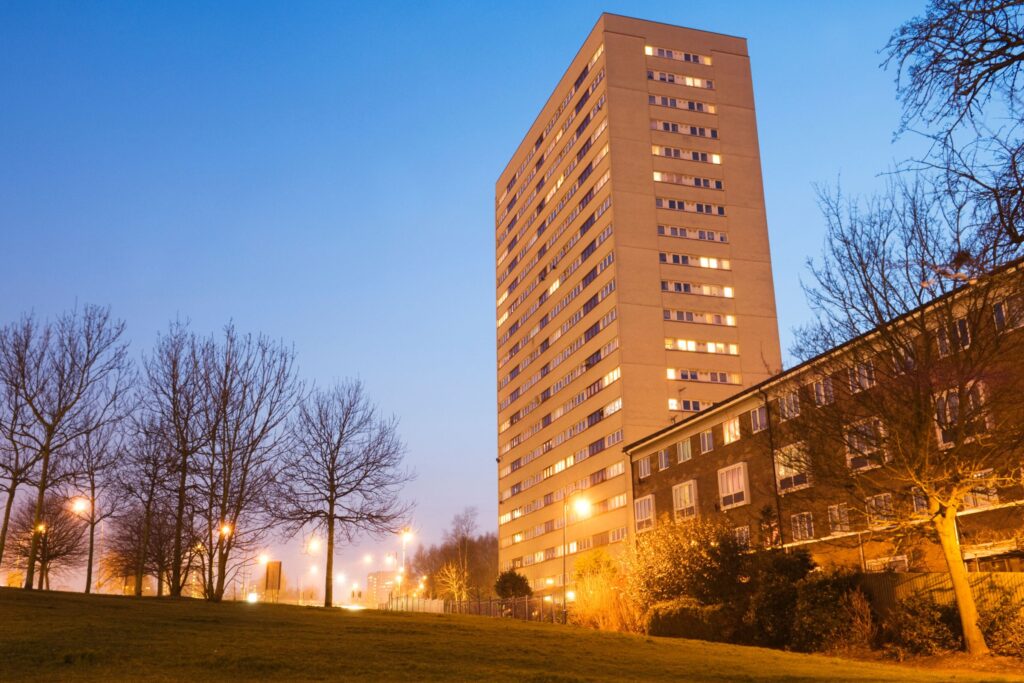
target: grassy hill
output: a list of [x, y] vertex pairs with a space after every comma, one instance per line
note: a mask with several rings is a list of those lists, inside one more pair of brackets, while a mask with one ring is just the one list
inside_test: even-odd
[[34, 680], [227, 681], [258, 680], [488, 680], [551, 681], [613, 680], [758, 681], [952, 681], [1012, 680], [1003, 674], [926, 670], [702, 642], [601, 633], [571, 627], [464, 616], [411, 615], [233, 603], [214, 605], [195, 601], [122, 598], [0, 589], [0, 681]]

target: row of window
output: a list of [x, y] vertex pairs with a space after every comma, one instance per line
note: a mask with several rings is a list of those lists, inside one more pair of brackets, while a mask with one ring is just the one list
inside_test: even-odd
[[651, 121], [651, 129], [660, 131], [705, 138], [715, 139], [719, 138], [718, 130], [714, 128], [710, 128], [671, 121], [655, 119]]
[[687, 63], [710, 66], [712, 63], [711, 57], [694, 53], [671, 49], [653, 46], [644, 46], [645, 55], [670, 59]]
[[682, 399], [670, 398], [668, 401], [668, 408], [670, 411], [685, 412], [698, 412], [709, 405], [708, 402], [695, 399]]
[[[620, 461], [600, 470], [594, 472], [579, 480], [550, 492], [521, 506], [514, 508], [500, 517], [499, 522], [503, 524], [562, 501], [566, 497], [578, 490], [585, 489], [621, 475], [625, 472], [624, 463]], [[559, 473], [577, 462], [572, 458], [568, 458], [555, 465]], [[578, 460], [582, 461], [586, 457], [580, 456]]]
[[721, 164], [721, 155], [717, 153], [712, 153], [704, 151], [688, 150], [675, 147], [666, 146], [652, 145], [652, 154], [656, 156], [660, 156], [669, 158], [715, 164]]
[[690, 186], [699, 188], [720, 190], [724, 189], [723, 180], [698, 177], [668, 172], [653, 171], [653, 181], [686, 186]]
[[676, 226], [657, 225], [657, 234], [662, 236], [674, 237], [686, 239], [694, 239], [703, 241], [728, 243], [728, 235], [725, 231], [694, 228], [688, 228]]
[[690, 100], [685, 100], [672, 97], [655, 95], [651, 94], [648, 99], [648, 104], [656, 106], [660, 106], [688, 111], [692, 112], [712, 114], [716, 113], [716, 105], [700, 101]]
[[696, 202], [687, 200], [657, 197], [655, 201], [656, 208], [688, 212], [706, 215], [721, 216], [725, 215], [725, 206], [701, 202]]
[[[586, 445], [553, 466], [558, 471], [572, 466], [577, 465], [583, 461], [622, 441], [622, 429], [613, 432]], [[504, 501], [535, 485], [547, 477], [542, 471], [534, 475], [514, 484], [501, 492], [500, 500]], [[550, 439], [539, 448], [545, 453], [554, 447]]]
[[647, 70], [647, 79], [673, 84], [683, 85], [689, 87], [693, 87], [707, 89], [713, 89], [714, 85], [713, 81], [708, 79], [695, 77], [671, 72]]
[[739, 355], [738, 345], [734, 343], [707, 341], [702, 341], [674, 338], [665, 338], [664, 345], [666, 350], [674, 350], [725, 355]]
[[663, 319], [667, 321], [714, 325], [735, 326], [736, 322], [735, 316], [728, 314], [723, 314], [670, 309], [663, 309]]
[[686, 282], [666, 280], [661, 280], [661, 289], [663, 292], [682, 293], [716, 297], [733, 298], [734, 294], [734, 289], [728, 286], [714, 285]]
[[679, 265], [721, 270], [728, 270], [732, 268], [729, 259], [721, 259], [713, 257], [695, 256], [684, 254], [665, 252], [659, 252], [659, 262], [666, 264]]
[[732, 373], [721, 371], [713, 371], [678, 368], [669, 368], [665, 371], [667, 380], [702, 382], [708, 383], [727, 384], [741, 384], [741, 376], [737, 373]]
[[[742, 462], [719, 469], [716, 474], [718, 487], [717, 498], [718, 509], [726, 510], [744, 505], [750, 502], [747, 463]], [[697, 498], [697, 480], [689, 480], [673, 487], [672, 491], [674, 516], [677, 520], [695, 517], [698, 511]], [[652, 494], [634, 500], [635, 529], [640, 532], [653, 527], [655, 520], [654, 496]], [[650, 460], [642, 460], [640, 464], [646, 463], [646, 474], [641, 470], [641, 477], [650, 475]]]

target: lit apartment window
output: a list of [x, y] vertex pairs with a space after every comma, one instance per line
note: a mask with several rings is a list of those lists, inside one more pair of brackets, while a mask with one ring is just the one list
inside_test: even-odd
[[702, 402], [698, 400], [686, 399], [676, 399], [668, 399], [668, 406], [670, 411], [695, 412], [699, 412], [702, 408]]
[[728, 420], [723, 423], [723, 443], [728, 444], [732, 443], [740, 439], [740, 424], [739, 417], [735, 417]]
[[704, 151], [688, 150], [676, 147], [652, 145], [652, 154], [664, 157], [690, 161], [695, 161], [703, 163], [721, 164], [721, 155]]
[[720, 190], [724, 189], [724, 185], [723, 180], [700, 177], [668, 172], [653, 171], [653, 181], [660, 182], [698, 188]]
[[738, 355], [738, 345], [729, 343], [717, 342], [704, 342], [692, 340], [665, 338], [665, 348], [669, 350], [674, 350], [727, 355]]
[[861, 362], [848, 369], [849, 377], [849, 385], [851, 393], [857, 393], [872, 387], [875, 385], [875, 376], [873, 364], [870, 362]]
[[751, 428], [753, 433], [756, 433], [765, 430], [768, 426], [767, 409], [764, 405], [750, 411]]
[[865, 506], [868, 518], [869, 526], [874, 528], [883, 527], [893, 522], [895, 518], [893, 503], [893, 498], [891, 493], [882, 493], [868, 497], [865, 501]]
[[830, 532], [834, 534], [839, 533], [849, 532], [851, 528], [849, 517], [849, 506], [845, 503], [829, 505], [828, 510], [830, 528]]
[[649, 477], [651, 473], [651, 465], [649, 457], [646, 457], [639, 461], [638, 462], [638, 475], [639, 479], [643, 479]]
[[806, 450], [802, 444], [792, 444], [780, 448], [776, 457], [776, 475], [779, 491], [783, 493], [808, 487], [811, 483], [808, 472], [809, 466]]
[[676, 322], [684, 322], [700, 324], [732, 326], [736, 326], [736, 321], [735, 316], [726, 314], [709, 313], [669, 309], [663, 309], [663, 319], [667, 321]]
[[713, 81], [707, 79], [699, 78], [671, 72], [648, 70], [647, 73], [648, 80], [655, 80], [661, 82], [705, 89], [714, 89]]
[[965, 349], [969, 347], [971, 342], [971, 337], [968, 323], [965, 318], [957, 318], [949, 327], [943, 326], [938, 329], [936, 333], [936, 340], [939, 356], [944, 357], [950, 355], [955, 349]]
[[747, 494], [748, 484], [746, 463], [744, 462], [718, 470], [719, 503], [722, 510], [744, 505], [749, 502]]
[[832, 382], [830, 377], [826, 377], [813, 383], [813, 387], [815, 403], [819, 406], [828, 405], [834, 403], [834, 394], [832, 386]]
[[666, 449], [662, 449], [658, 452], [659, 470], [664, 470], [668, 468], [671, 463], [671, 449], [667, 448]]
[[638, 532], [653, 528], [654, 524], [654, 505], [653, 494], [634, 500], [634, 514], [636, 531]]
[[696, 480], [691, 480], [677, 485], [672, 488], [674, 515], [676, 520], [691, 518], [697, 515], [696, 498]]
[[712, 65], [711, 57], [683, 51], [651, 46], [645, 46], [644, 50], [646, 55], [675, 60], [680, 62], [704, 65]]
[[998, 303], [993, 306], [993, 316], [996, 329], [999, 332], [1017, 328], [1024, 325], [1024, 296], [1017, 295], [1006, 300]]
[[705, 454], [712, 451], [714, 448], [714, 439], [712, 430], [708, 429], [700, 433], [700, 442], [701, 454]]
[[794, 391], [783, 394], [778, 400], [779, 410], [779, 415], [781, 420], [787, 420], [799, 416], [800, 410], [799, 393]]
[[682, 463], [690, 460], [692, 456], [691, 449], [690, 440], [687, 438], [676, 444], [677, 454], [677, 462]]
[[750, 548], [750, 525], [744, 525], [733, 528], [732, 532], [737, 543], [742, 548]]
[[793, 536], [793, 541], [799, 541], [810, 540], [814, 538], [813, 516], [811, 512], [802, 512], [791, 515], [791, 520]]

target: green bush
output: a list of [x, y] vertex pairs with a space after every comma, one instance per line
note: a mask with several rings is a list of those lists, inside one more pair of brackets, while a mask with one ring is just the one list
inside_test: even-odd
[[789, 645], [797, 596], [797, 585], [815, 566], [807, 551], [799, 550], [788, 553], [772, 550], [751, 554], [748, 558], [749, 565], [748, 572], [749, 580], [746, 584], [747, 599], [743, 619], [745, 633], [741, 634], [741, 640], [769, 647], [782, 648]]
[[651, 606], [646, 614], [645, 630], [649, 635], [675, 637], [718, 642], [730, 642], [733, 630], [733, 619], [723, 605], [705, 605], [692, 598], [684, 598], [658, 603]]
[[811, 573], [796, 585], [796, 597], [790, 643], [793, 649], [805, 652], [861, 651], [869, 649], [874, 639], [874, 619], [869, 602], [857, 585], [857, 576], [849, 571], [836, 570]]
[[899, 601], [884, 623], [883, 636], [887, 651], [898, 659], [902, 659], [906, 655], [930, 655], [962, 649], [962, 636], [958, 613], [955, 605], [940, 605], [928, 596], [917, 595]]
[[1024, 607], [1007, 591], [995, 607], [981, 611], [980, 625], [984, 634], [988, 646], [994, 653], [1007, 656], [1024, 657]]

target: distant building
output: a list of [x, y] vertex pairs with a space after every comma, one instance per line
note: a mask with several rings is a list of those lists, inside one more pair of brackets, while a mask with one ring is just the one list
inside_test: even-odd
[[[978, 375], [967, 401], [995, 404], [1000, 386], [1016, 386], [1006, 378], [1024, 374], [1024, 300], [1018, 293], [1005, 300], [997, 300], [972, 321], [957, 317], [950, 326], [933, 316], [934, 302], [892, 323], [898, 325], [919, 314], [933, 332], [917, 337], [917, 346], [892, 355], [871, 332], [737, 394], [692, 417], [652, 433], [624, 447], [631, 463], [635, 531], [641, 533], [666, 519], [711, 518], [732, 528], [737, 537], [754, 547], [806, 548], [819, 564], [857, 567], [866, 571], [945, 571], [945, 560], [937, 543], [928, 539], [929, 534], [907, 535], [906, 528], [927, 522], [927, 509], [912, 482], [881, 479], [872, 495], [860, 498], [865, 487], [852, 488], [814, 477], [801, 453], [825, 410], [834, 410], [840, 421], [846, 420], [856, 393], [878, 391], [884, 382], [917, 381], [904, 379], [913, 370], [904, 368], [927, 344], [937, 351], [934, 375], [940, 382], [944, 367], [973, 362], [950, 351], [950, 344], [981, 345], [986, 336], [1005, 335], [991, 365], [968, 369]], [[1024, 493], [1019, 482], [995, 486], [985, 471], [951, 474], [979, 479], [957, 517], [960, 544], [969, 568], [975, 571], [1024, 571]], [[885, 445], [887, 415], [848, 421], [849, 427], [834, 457], [855, 477], [867, 477], [886, 460]], [[942, 416], [958, 410], [940, 391], [924, 420], [934, 420], [928, 452], [940, 459], [949, 438]], [[1000, 424], [1019, 424], [1024, 406], [1007, 396], [998, 403], [1004, 415], [987, 414], [970, 439], [982, 439]], [[1006, 450], [1006, 467], [1020, 467], [1022, 452]], [[1019, 267], [1007, 270], [1015, 283], [1024, 277]]]
[[[626, 539], [630, 523], [630, 484], [620, 447], [674, 420], [683, 419], [779, 372], [781, 362], [750, 66], [745, 39], [603, 13], [499, 177], [495, 188], [499, 542], [500, 569], [523, 572], [537, 591], [559, 591], [563, 585], [563, 556]], [[588, 501], [590, 510], [577, 520], [570, 497]]]
[[356, 589], [362, 591], [363, 596], [361, 600], [357, 598], [354, 602], [360, 602], [374, 608], [383, 603], [387, 603], [388, 599], [396, 589], [398, 573], [397, 571], [378, 571], [367, 574], [365, 589]]

